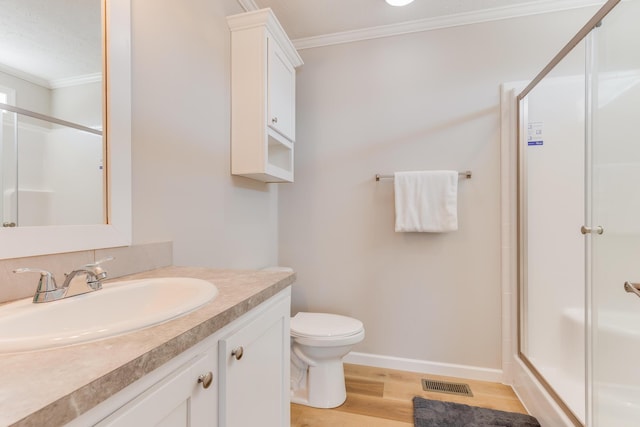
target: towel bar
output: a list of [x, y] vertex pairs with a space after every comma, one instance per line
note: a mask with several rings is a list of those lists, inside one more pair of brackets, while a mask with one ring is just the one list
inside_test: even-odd
[[[375, 181], [379, 181], [382, 179], [394, 179], [394, 175], [386, 175], [376, 174], [375, 177]], [[460, 172], [458, 173], [460, 177], [468, 179], [472, 179], [472, 172], [470, 171], [463, 171], [465, 172]]]

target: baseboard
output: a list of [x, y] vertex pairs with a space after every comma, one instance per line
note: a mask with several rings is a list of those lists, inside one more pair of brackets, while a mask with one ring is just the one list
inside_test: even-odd
[[499, 382], [503, 382], [503, 372], [499, 369], [493, 369], [463, 365], [451, 364], [412, 359], [355, 352], [351, 352], [343, 359], [345, 363], [355, 364], [375, 367], [416, 372], [435, 375], [454, 377], [484, 381]]

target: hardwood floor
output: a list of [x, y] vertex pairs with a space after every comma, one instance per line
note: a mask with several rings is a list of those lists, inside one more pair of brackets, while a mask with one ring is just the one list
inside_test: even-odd
[[[317, 409], [295, 404], [291, 404], [291, 427], [413, 427], [413, 415], [412, 398], [417, 395], [429, 399], [448, 401], [512, 412], [526, 413], [526, 411], [510, 387], [502, 384], [438, 376], [409, 372], [345, 364], [345, 378], [347, 390], [347, 400], [342, 406], [332, 409]], [[468, 383], [474, 396], [470, 397], [422, 391], [421, 378], [425, 378]]]

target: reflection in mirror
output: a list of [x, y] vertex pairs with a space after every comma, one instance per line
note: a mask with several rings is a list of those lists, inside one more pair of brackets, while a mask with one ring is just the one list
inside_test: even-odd
[[0, 105], [0, 213], [3, 227], [106, 224], [106, 210], [103, 127], [104, 106], [103, 63], [103, 24], [101, 0], [1, 0], [0, 5]]
[[[105, 35], [104, 73], [105, 77], [104, 120], [105, 135], [108, 140], [105, 144], [104, 169], [107, 201], [105, 210], [108, 214], [106, 223], [78, 225], [68, 225], [25, 227], [0, 227], [0, 259], [14, 258], [125, 246], [131, 244], [132, 232], [131, 144], [131, 0], [103, 0], [102, 4], [105, 27], [104, 31]], [[79, 198], [89, 197], [85, 194]], [[77, 180], [84, 178], [78, 175]]]

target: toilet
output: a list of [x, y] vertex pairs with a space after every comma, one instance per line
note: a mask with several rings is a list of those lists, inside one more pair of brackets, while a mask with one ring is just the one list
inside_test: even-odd
[[342, 358], [350, 352], [353, 346], [364, 339], [364, 328], [361, 321], [348, 317], [334, 314], [320, 313], [298, 312], [290, 321], [291, 337], [291, 402], [318, 408], [332, 408], [342, 405], [346, 399], [346, 393]]

